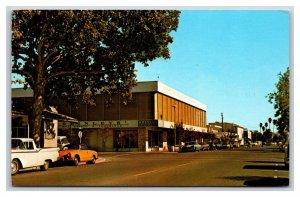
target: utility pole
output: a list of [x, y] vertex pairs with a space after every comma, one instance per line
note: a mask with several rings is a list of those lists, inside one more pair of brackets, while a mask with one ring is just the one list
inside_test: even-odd
[[176, 146], [176, 105], [171, 106], [174, 107], [174, 150]]
[[223, 112], [221, 112], [221, 116], [222, 124], [222, 132], [224, 132], [223, 117]]

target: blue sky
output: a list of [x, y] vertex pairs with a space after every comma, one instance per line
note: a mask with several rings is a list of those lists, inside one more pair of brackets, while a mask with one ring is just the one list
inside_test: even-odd
[[263, 10], [187, 10], [181, 12], [178, 30], [172, 33], [174, 40], [170, 47], [171, 58], [167, 60], [158, 59], [150, 63], [150, 67], [144, 67], [138, 63], [137, 68], [137, 75], [138, 81], [148, 81], [157, 80], [207, 105], [207, 122], [221, 121], [221, 111], [224, 115], [224, 121], [238, 124], [252, 130], [255, 129], [259, 130], [259, 122], [267, 122], [268, 116], [273, 118], [274, 112], [273, 106], [268, 102], [266, 95], [275, 90], [275, 84], [278, 80], [278, 72], [285, 72], [290, 63], [290, 29], [289, 13], [286, 11]]

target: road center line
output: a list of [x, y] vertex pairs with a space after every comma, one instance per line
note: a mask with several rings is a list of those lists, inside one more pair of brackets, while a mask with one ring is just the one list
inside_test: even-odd
[[[143, 175], [152, 173], [157, 172], [169, 170], [170, 168], [166, 168], [164, 169], [158, 170], [154, 170], [146, 172], [133, 175], [134, 177], [138, 176], [142, 176]], [[179, 164], [181, 165], [172, 166], [171, 168], [174, 168], [184, 166], [188, 164], [192, 163], [194, 162], [187, 162], [189, 163]]]
[[128, 155], [132, 155], [132, 153], [127, 153], [129, 154], [122, 154], [110, 156], [110, 158], [117, 157], [125, 156]]
[[146, 172], [133, 175], [134, 177], [143, 175], [148, 174], [155, 172], [158, 172], [158, 170], [154, 170]]

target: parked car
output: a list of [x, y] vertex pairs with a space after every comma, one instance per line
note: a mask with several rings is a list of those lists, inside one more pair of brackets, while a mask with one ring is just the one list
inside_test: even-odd
[[192, 142], [186, 142], [184, 146], [182, 146], [181, 151], [183, 152], [196, 151], [200, 151], [201, 147], [202, 146], [194, 141], [190, 141]]
[[70, 144], [68, 147], [68, 149], [59, 151], [59, 154], [60, 162], [64, 163], [68, 162], [72, 162], [76, 167], [79, 163], [80, 162], [87, 162], [85, 163], [95, 164], [95, 163], [98, 158], [98, 154], [97, 152], [93, 150], [89, 150], [89, 149], [86, 144]]
[[66, 136], [57, 136], [57, 146], [61, 149], [59, 150], [64, 150], [68, 148], [68, 146], [70, 143], [67, 138]]
[[224, 143], [223, 145], [222, 143], [222, 148], [225, 149], [230, 149], [230, 146], [232, 145], [228, 144]]
[[40, 169], [46, 171], [48, 168], [50, 164], [57, 161], [59, 157], [59, 148], [44, 148], [46, 149], [37, 148], [35, 143], [33, 139], [31, 138], [12, 138], [11, 143], [11, 174], [13, 175], [18, 173], [20, 169], [22, 169], [34, 167], [40, 167]]
[[210, 142], [209, 145], [209, 149], [212, 150], [216, 150], [217, 148], [216, 149], [216, 144], [212, 142]]
[[222, 144], [220, 143], [216, 143], [215, 145], [216, 149], [220, 150], [221, 148], [222, 150]]
[[208, 145], [210, 144], [204, 144], [202, 145], [201, 146], [201, 150], [203, 151], [207, 150], [208, 151], [210, 146]]
[[220, 143], [216, 144], [216, 149], [220, 149], [218, 150], [223, 149], [229, 149], [230, 148], [230, 144], [224, 143]]

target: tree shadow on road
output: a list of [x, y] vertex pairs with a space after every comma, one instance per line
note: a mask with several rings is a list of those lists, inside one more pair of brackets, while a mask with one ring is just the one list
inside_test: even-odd
[[252, 169], [267, 170], [288, 170], [288, 168], [284, 166], [268, 165], [245, 165], [243, 169]]
[[284, 164], [284, 162], [280, 162], [276, 161], [278, 162], [274, 161], [247, 161], [245, 162], [252, 163], [270, 163], [275, 164], [273, 163], [278, 164]]
[[233, 176], [229, 177], [225, 177], [225, 179], [235, 180], [240, 181], [244, 181], [244, 185], [246, 186], [257, 187], [274, 187], [289, 186], [289, 179], [287, 178], [277, 178], [271, 177], [253, 176]]
[[258, 152], [264, 153], [277, 152], [282, 152], [278, 149], [280, 148], [241, 148], [237, 150], [241, 151], [245, 151]]

